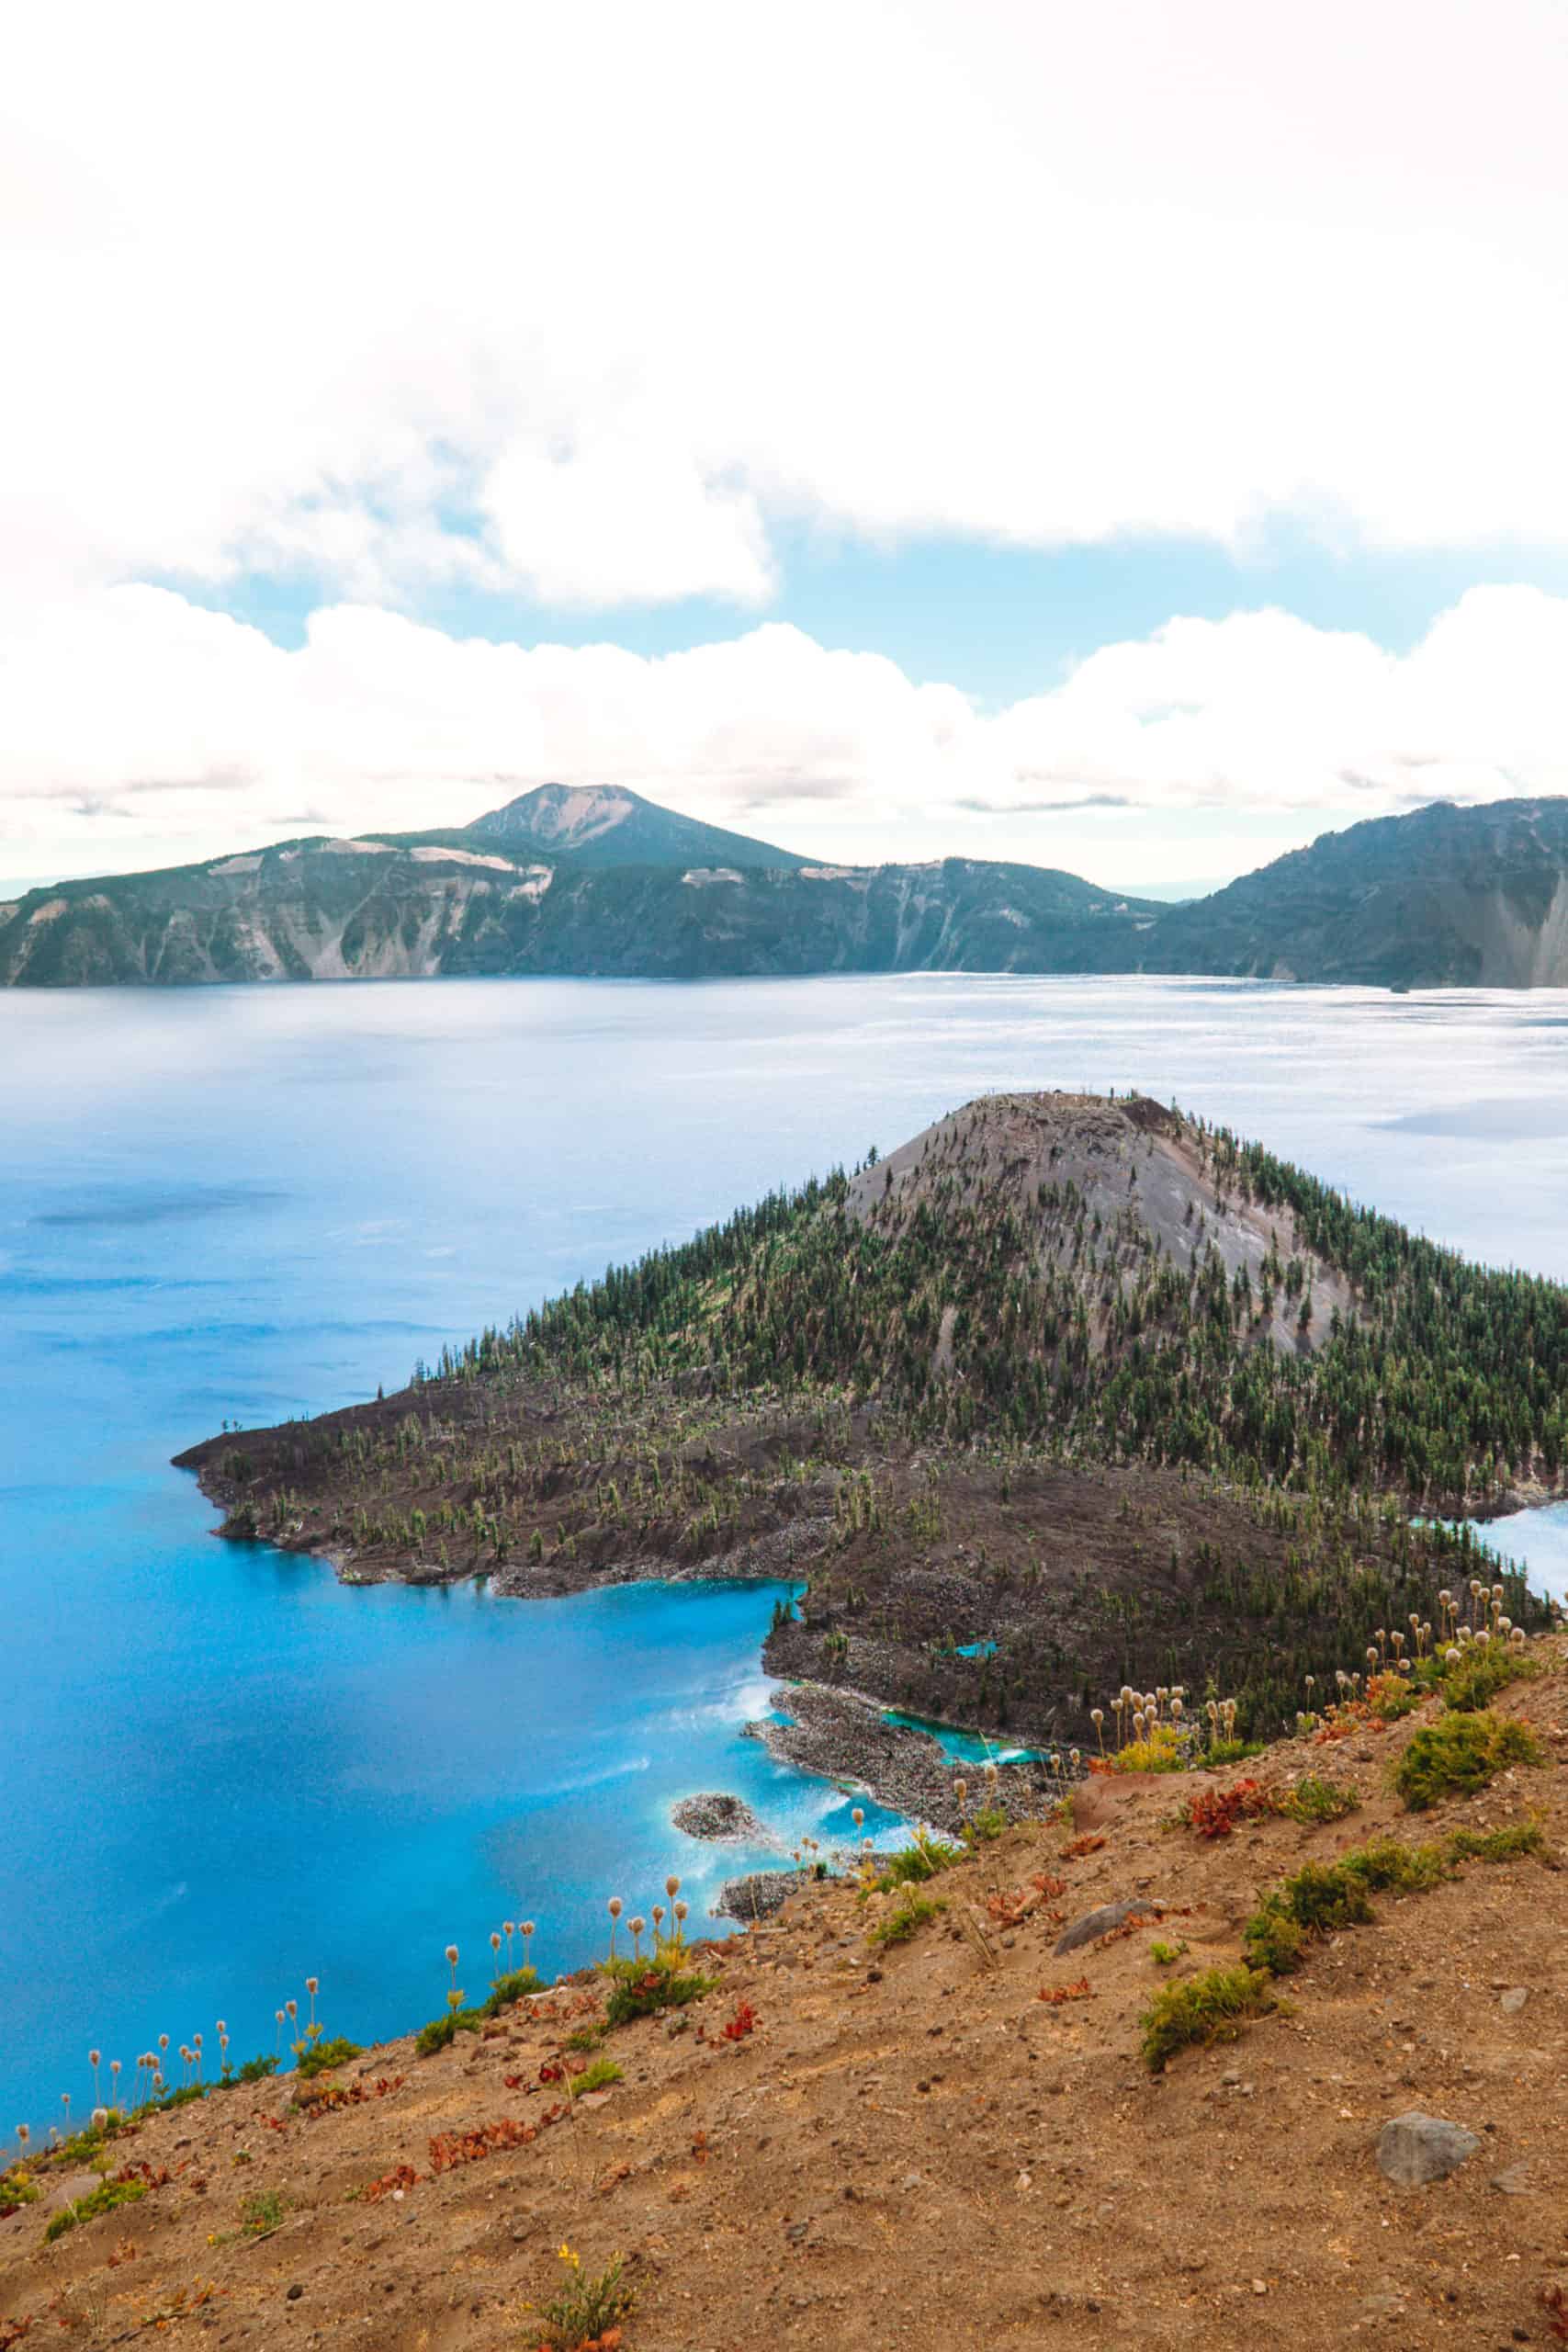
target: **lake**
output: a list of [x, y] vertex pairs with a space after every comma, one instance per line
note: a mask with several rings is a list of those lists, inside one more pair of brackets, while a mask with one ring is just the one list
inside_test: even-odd
[[[359, 1399], [479, 1327], [758, 1194], [898, 1140], [975, 1092], [1010, 1087], [1139, 1088], [1227, 1124], [1472, 1255], [1568, 1278], [1568, 1000], [1558, 993], [1389, 995], [1222, 982], [925, 977], [703, 986], [511, 980], [0, 997], [0, 1506], [8, 1797], [0, 1828], [0, 2133], [90, 2107], [89, 2044], [126, 2063], [166, 2030], [176, 2043], [226, 2018], [238, 2058], [273, 2047], [275, 2008], [318, 1974], [327, 2030], [367, 2041], [438, 2013], [452, 1939], [470, 1998], [484, 1989], [491, 1928], [531, 1915], [543, 1969], [574, 1967], [604, 1946], [608, 1895], [645, 1909], [674, 1869], [700, 1916], [720, 1877], [766, 1856], [696, 1846], [668, 1826], [671, 1803], [703, 1787], [741, 1793], [782, 1840], [849, 1838], [849, 1799], [772, 1762], [739, 1726], [767, 1705], [759, 1654], [776, 1589], [648, 1586], [539, 1604], [493, 1600], [483, 1591], [344, 1590], [316, 1563], [211, 1540], [212, 1510], [167, 1457], [231, 1419], [252, 1425]], [[1495, 1531], [1557, 1591], [1568, 1588], [1568, 1514], [1558, 1510]]]

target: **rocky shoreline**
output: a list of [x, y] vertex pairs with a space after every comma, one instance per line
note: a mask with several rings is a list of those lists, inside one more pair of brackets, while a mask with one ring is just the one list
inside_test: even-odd
[[[1046, 1767], [1032, 1761], [998, 1764], [994, 1797], [986, 1785], [983, 1766], [957, 1764], [931, 1735], [886, 1720], [883, 1702], [863, 1693], [813, 1682], [802, 1682], [771, 1694], [779, 1717], [748, 1723], [745, 1735], [759, 1739], [772, 1755], [803, 1771], [866, 1790], [879, 1805], [953, 1837], [962, 1832], [964, 1813], [994, 1802], [1014, 1818], [1037, 1817], [1043, 1804], [1060, 1792]], [[961, 1804], [955, 1790], [959, 1781], [967, 1782], [967, 1794]]]

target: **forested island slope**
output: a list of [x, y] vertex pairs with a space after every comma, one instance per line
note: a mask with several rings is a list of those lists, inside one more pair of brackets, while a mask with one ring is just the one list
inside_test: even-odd
[[[1436, 1592], [1477, 1566], [1468, 1536], [1438, 1522], [1561, 1483], [1568, 1453], [1568, 1291], [1526, 1275], [1477, 1269], [1237, 1138], [1150, 1102], [1055, 1095], [983, 1098], [854, 1174], [807, 1184], [480, 1336], [397, 1395], [311, 1422], [214, 1438], [181, 1458], [230, 1509], [225, 1531], [329, 1553], [347, 1577], [438, 1580], [485, 1573], [502, 1592], [541, 1595], [649, 1575], [793, 1575], [807, 1589], [769, 1641], [774, 1668], [1007, 1736], [1088, 1743], [1092, 1710], [1122, 1685], [1180, 1684], [1235, 1697], [1255, 1724], [1290, 1721], [1306, 1684], [1360, 1658], [1376, 1632], [1432, 1617]], [[1545, 1614], [1511, 1577], [1509, 1612], [1527, 1626]]]

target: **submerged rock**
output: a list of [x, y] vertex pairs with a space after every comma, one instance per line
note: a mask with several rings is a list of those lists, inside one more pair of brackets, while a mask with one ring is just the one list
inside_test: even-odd
[[735, 1795], [722, 1792], [704, 1792], [681, 1800], [671, 1809], [671, 1819], [676, 1827], [694, 1838], [716, 1841], [760, 1839], [765, 1836], [763, 1826], [749, 1806]]

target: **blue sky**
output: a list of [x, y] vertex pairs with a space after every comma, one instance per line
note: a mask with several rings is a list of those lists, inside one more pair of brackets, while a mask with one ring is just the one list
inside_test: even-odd
[[0, 261], [17, 362], [0, 376], [0, 871], [27, 880], [197, 858], [291, 832], [456, 822], [540, 781], [610, 782], [829, 857], [1016, 855], [1139, 888], [1196, 888], [1332, 827], [1421, 804], [1568, 789], [1568, 471], [1562, 464], [1561, 385], [1568, 379], [1568, 72], [1560, 15], [1524, 0], [1477, 10], [1324, 0], [1312, 31], [1237, 0], [1085, 11], [1058, 0], [799, 0], [787, 23], [692, 0], [656, 18], [621, 0], [543, 14], [454, 0], [439, 40], [403, 47], [376, 16], [281, 0], [262, 17], [152, 0], [144, 18], [96, 17], [91, 74], [69, 8], [38, 17], [10, 80]]

